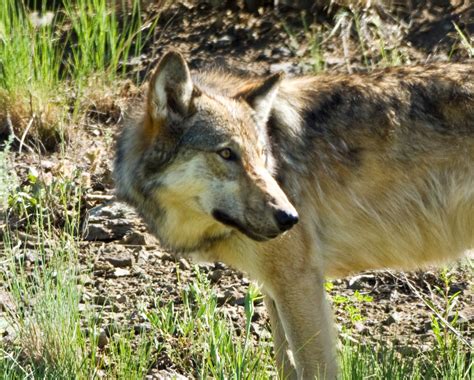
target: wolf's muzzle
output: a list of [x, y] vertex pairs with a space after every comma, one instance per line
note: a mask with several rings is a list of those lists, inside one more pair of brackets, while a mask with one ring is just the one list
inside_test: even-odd
[[277, 210], [274, 215], [276, 221], [281, 232], [282, 232], [286, 231], [290, 229], [298, 222], [299, 218], [298, 214], [294, 213], [289, 213], [283, 210]]

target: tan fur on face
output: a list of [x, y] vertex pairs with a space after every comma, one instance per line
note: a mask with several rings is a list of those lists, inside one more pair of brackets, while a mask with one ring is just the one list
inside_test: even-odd
[[[334, 331], [323, 285], [326, 276], [342, 276], [362, 270], [386, 268], [412, 269], [460, 257], [464, 251], [474, 248], [474, 69], [472, 64], [442, 64], [433, 66], [396, 68], [360, 75], [324, 75], [296, 78], [242, 78], [219, 72], [204, 72], [193, 77], [194, 96], [189, 102], [188, 113], [150, 125], [150, 108], [141, 122], [126, 129], [119, 143], [116, 165], [117, 186], [120, 194], [141, 211], [156, 234], [172, 247], [201, 248], [191, 255], [200, 260], [221, 261], [247, 273], [262, 285], [275, 336], [278, 369], [284, 379], [336, 378], [337, 370]], [[233, 227], [226, 226], [212, 217], [212, 210], [219, 208], [256, 231], [271, 231], [275, 226], [272, 216], [277, 208], [292, 211], [294, 206], [299, 215], [300, 222], [290, 230], [266, 242], [257, 242]], [[238, 152], [240, 160], [231, 164], [220, 160], [217, 151], [226, 146]], [[177, 65], [176, 72], [187, 72], [182, 59], [175, 56], [171, 61]]]

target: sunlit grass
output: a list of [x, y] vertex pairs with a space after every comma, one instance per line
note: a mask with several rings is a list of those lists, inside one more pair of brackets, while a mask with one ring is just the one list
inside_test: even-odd
[[143, 41], [153, 33], [158, 18], [144, 22], [141, 15], [140, 0], [132, 0], [130, 8], [125, 8], [126, 2], [103, 0], [62, 1], [63, 7], [48, 11], [43, 7], [42, 16], [32, 13], [21, 0], [5, 0], [0, 3], [0, 123], [8, 126], [20, 141], [24, 134], [29, 140], [33, 139], [40, 142], [47, 149], [53, 149], [69, 135], [68, 125], [74, 124], [84, 113], [82, 97], [93, 78], [95, 91], [100, 93], [102, 88], [117, 86], [116, 81], [124, 77], [130, 56], [138, 56], [143, 47]]

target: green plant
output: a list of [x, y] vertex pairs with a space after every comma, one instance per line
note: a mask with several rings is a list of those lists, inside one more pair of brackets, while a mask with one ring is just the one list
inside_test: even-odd
[[78, 122], [89, 105], [82, 98], [83, 91], [91, 89], [90, 82], [94, 81], [94, 91], [98, 92], [109, 86], [117, 86], [117, 80], [124, 77], [130, 56], [140, 55], [145, 40], [151, 36], [158, 20], [158, 16], [144, 23], [142, 17], [140, 0], [132, 0], [130, 8], [126, 8], [126, 2], [99, 0], [62, 0], [63, 10], [46, 11], [46, 2], [42, 2], [42, 15], [50, 15], [45, 22], [35, 19], [23, 0], [3, 0], [0, 5], [0, 124], [8, 123], [24, 145], [29, 140], [34, 140], [48, 150], [54, 148], [67, 139], [70, 132], [65, 126]]
[[[188, 369], [192, 367], [198, 378], [240, 379], [257, 378], [255, 379], [267, 378], [266, 368], [271, 364], [270, 343], [263, 338], [257, 343], [251, 332], [251, 323], [254, 312], [254, 303], [260, 301], [261, 296], [256, 288], [251, 287], [245, 297], [244, 306], [245, 324], [240, 331], [236, 331], [224, 310], [218, 308], [216, 293], [202, 272], [196, 267], [194, 271], [196, 279], [188, 285], [182, 295], [183, 307], [178, 309], [171, 301], [146, 315], [152, 326], [152, 334], [162, 338], [163, 343], [160, 350], [166, 353], [176, 363]], [[155, 304], [162, 304], [159, 299]]]
[[361, 294], [357, 289], [352, 296], [346, 296], [336, 295], [332, 297], [333, 302], [337, 307], [342, 306], [348, 315], [352, 325], [365, 319], [362, 315], [361, 310], [362, 304], [373, 301], [373, 297], [367, 295]]
[[454, 22], [453, 21], [453, 25], [455, 29], [461, 44], [466, 51], [467, 51], [468, 55], [470, 58], [474, 57], [474, 46], [472, 42], [472, 37], [470, 38], [464, 34], [458, 25]]

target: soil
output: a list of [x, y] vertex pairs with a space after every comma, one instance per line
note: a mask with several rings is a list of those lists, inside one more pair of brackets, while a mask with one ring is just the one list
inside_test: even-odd
[[[467, 53], [458, 41], [453, 21], [468, 35], [474, 32], [473, 13], [468, 1], [433, 0], [416, 2], [416, 6], [388, 10], [372, 9], [360, 12], [364, 17], [364, 55], [355, 25], [342, 16], [338, 18], [323, 12], [312, 14], [289, 8], [276, 9], [267, 2], [254, 13], [246, 12], [238, 1], [233, 6], [215, 7], [206, 2], [178, 1], [164, 10], [152, 2], [142, 16], [151, 20], [160, 15], [156, 31], [149, 39], [143, 54], [126, 62], [128, 74], [132, 81], [138, 79], [138, 86], [129, 82], [106, 103], [91, 109], [85, 126], [67, 154], [50, 153], [41, 157], [27, 153], [15, 156], [15, 170], [21, 180], [33, 166], [45, 180], [79, 169], [83, 170], [87, 190], [84, 196], [83, 240], [80, 245], [81, 285], [84, 291], [83, 308], [90, 303], [104, 312], [101, 327], [105, 331], [115, 324], [136, 332], [146, 329], [146, 322], [137, 310], [156, 308], [156, 293], [163, 302], [172, 301], [180, 306], [182, 289], [196, 276], [191, 264], [162, 250], [135, 213], [115, 200], [111, 176], [114, 140], [128, 105], [134, 102], [160, 56], [169, 48], [178, 49], [187, 57], [193, 70], [218, 65], [232, 70], [264, 74], [282, 70], [291, 75], [308, 72], [320, 65], [323, 70], [347, 72], [367, 70], [384, 64], [380, 51], [380, 34], [384, 39], [387, 53], [397, 54], [403, 63], [468, 59]], [[445, 301], [435, 287], [445, 288], [439, 271], [428, 271], [422, 273], [368, 272], [349, 278], [334, 280], [330, 295], [338, 300], [334, 306], [335, 319], [342, 338], [368, 343], [393, 344], [402, 352], [423, 352], [431, 349], [435, 341], [431, 325], [432, 312], [423, 299], [428, 299], [442, 311]], [[242, 328], [245, 320], [243, 301], [249, 282], [245, 276], [217, 262], [200, 267], [213, 285], [222, 308], [228, 309], [236, 326]], [[474, 321], [473, 276], [469, 266], [453, 268], [450, 286], [446, 291], [449, 295], [459, 292], [456, 308], [463, 337], [472, 343]], [[258, 305], [252, 328], [253, 334], [268, 334], [268, 317], [262, 305]], [[165, 361], [151, 371], [172, 370], [192, 378], [190, 370]], [[322, 57], [316, 58], [314, 44], [308, 43], [308, 32], [321, 33], [320, 44]], [[357, 305], [362, 318], [352, 316], [347, 304]], [[372, 297], [374, 301], [358, 301], [356, 293]], [[352, 14], [357, 11], [339, 8], [339, 15]], [[376, 22], [381, 25], [376, 32]]]

